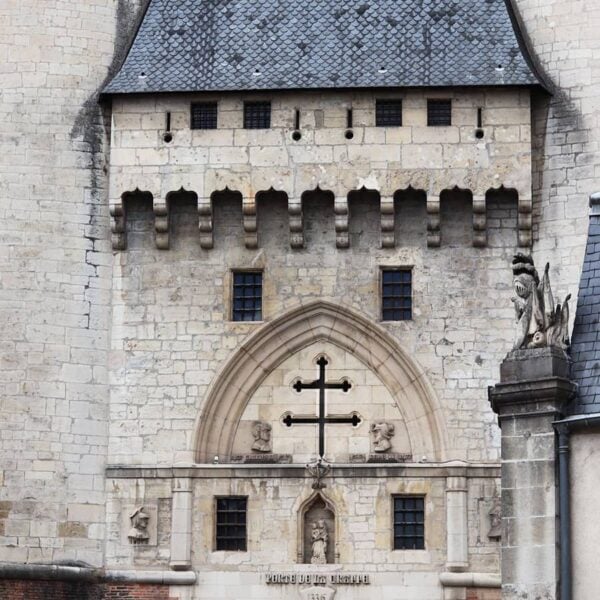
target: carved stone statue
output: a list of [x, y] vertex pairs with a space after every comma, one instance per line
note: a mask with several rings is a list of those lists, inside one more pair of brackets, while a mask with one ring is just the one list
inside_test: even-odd
[[376, 453], [383, 453], [389, 451], [392, 446], [390, 439], [394, 436], [395, 430], [394, 425], [386, 422], [381, 422], [371, 424], [371, 432], [373, 436], [373, 448]]
[[144, 510], [144, 506], [139, 506], [130, 514], [131, 528], [129, 531], [128, 536], [130, 543], [135, 544], [144, 544], [148, 543], [150, 536], [148, 530], [148, 524], [150, 517]]
[[268, 453], [272, 452], [271, 435], [272, 428], [270, 424], [265, 422], [257, 421], [253, 423], [252, 432], [254, 438], [254, 442], [252, 445], [252, 451]]
[[312, 523], [311, 539], [312, 549], [311, 564], [327, 564], [327, 558], [326, 554], [327, 552], [328, 534], [325, 520], [321, 519]]
[[567, 295], [563, 304], [559, 304], [555, 306], [549, 278], [549, 264], [546, 265], [542, 279], [540, 279], [533, 260], [530, 256], [519, 253], [515, 255], [512, 265], [514, 278], [513, 285], [516, 296], [512, 298], [516, 314], [517, 328], [513, 350], [554, 346], [566, 350], [570, 344], [568, 333], [569, 311], [568, 302], [571, 296]]
[[501, 499], [497, 494], [493, 499], [493, 503], [488, 513], [489, 517], [490, 517], [491, 527], [488, 533], [488, 538], [490, 539], [497, 540], [501, 539], [502, 533], [502, 516]]

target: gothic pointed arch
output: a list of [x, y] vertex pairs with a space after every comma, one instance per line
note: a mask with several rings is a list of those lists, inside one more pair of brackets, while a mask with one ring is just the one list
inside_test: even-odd
[[226, 459], [231, 456], [235, 436], [239, 422], [250, 399], [267, 375], [289, 356], [317, 342], [329, 342], [350, 353], [378, 375], [391, 394], [409, 429], [414, 457], [426, 456], [430, 460], [441, 460], [445, 458], [446, 438], [441, 407], [424, 369], [382, 328], [367, 318], [345, 307], [322, 301], [318, 301], [294, 309], [262, 327], [242, 344], [226, 363], [209, 388], [202, 410], [197, 419], [194, 444], [195, 458], [198, 463], [212, 462], [215, 456]]

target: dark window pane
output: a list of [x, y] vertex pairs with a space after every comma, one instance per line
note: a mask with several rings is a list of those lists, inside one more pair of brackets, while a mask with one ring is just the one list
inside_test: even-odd
[[427, 109], [427, 116], [428, 126], [447, 126], [451, 125], [451, 109], [452, 105], [451, 100], [428, 100]]
[[382, 318], [384, 321], [403, 320], [410, 320], [412, 317], [412, 282], [411, 284], [412, 272], [408, 269], [387, 269], [382, 271]]
[[216, 502], [216, 550], [246, 551], [247, 499], [234, 497], [232, 498], [218, 498]]
[[397, 496], [393, 498], [394, 504], [394, 549], [425, 549], [424, 536], [424, 501], [423, 497]]
[[244, 105], [244, 127], [247, 129], [253, 129], [270, 128], [271, 122], [271, 102], [246, 102]]
[[196, 103], [191, 105], [191, 129], [217, 129], [217, 103]]
[[262, 320], [262, 273], [233, 272], [233, 303], [232, 319], [235, 321], [258, 321]]
[[382, 127], [383, 126], [402, 126], [402, 101], [398, 99], [391, 100], [376, 100], [376, 126]]

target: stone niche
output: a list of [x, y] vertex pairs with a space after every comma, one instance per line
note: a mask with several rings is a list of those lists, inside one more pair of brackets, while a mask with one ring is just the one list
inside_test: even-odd
[[301, 516], [302, 527], [301, 532], [301, 540], [302, 548], [300, 554], [304, 564], [332, 564], [336, 562], [336, 549], [335, 512], [332, 504], [318, 492], [304, 504]]

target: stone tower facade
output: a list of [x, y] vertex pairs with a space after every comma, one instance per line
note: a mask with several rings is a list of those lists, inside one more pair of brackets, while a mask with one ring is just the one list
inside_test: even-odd
[[102, 565], [104, 530], [104, 471], [107, 439], [108, 397], [108, 353], [112, 262], [106, 190], [107, 111], [98, 105], [98, 93], [111, 70], [120, 62], [138, 18], [139, 1], [92, 0], [83, 2], [29, 0], [3, 3], [0, 14], [3, 23], [0, 44], [2, 90], [0, 104], [3, 124], [0, 141], [1, 255], [1, 343], [2, 501], [3, 537], [0, 560], [18, 562], [48, 562], [69, 559]]
[[[0, 309], [3, 324], [0, 330], [1, 429], [0, 561], [11, 563], [54, 563], [79, 561], [98, 568], [106, 565], [108, 526], [114, 526], [121, 515], [107, 513], [106, 469], [111, 421], [115, 440], [120, 438], [118, 422], [132, 420], [131, 415], [111, 414], [110, 372], [118, 373], [112, 383], [122, 384], [120, 364], [111, 364], [109, 353], [114, 339], [124, 347], [129, 337], [121, 320], [123, 306], [113, 306], [114, 290], [120, 291], [123, 277], [134, 278], [136, 266], [112, 255], [107, 168], [111, 129], [110, 106], [98, 102], [100, 90], [121, 63], [147, 3], [143, 0], [88, 0], [75, 3], [61, 0], [9, 0], [0, 10], [4, 22], [0, 48], [2, 134], [0, 138]], [[586, 241], [588, 195], [596, 190], [600, 171], [600, 66], [594, 56], [600, 54], [600, 7], [587, 0], [512, 0], [527, 43], [555, 92], [551, 98], [540, 91], [532, 98], [533, 180], [533, 255], [552, 264], [560, 295], [577, 289]], [[499, 436], [491, 412], [478, 406], [475, 411], [486, 425], [485, 432], [470, 432], [479, 441], [474, 449], [450, 436], [465, 459], [493, 461], [498, 457]], [[194, 444], [175, 428], [164, 433], [152, 457], [157, 460], [181, 439], [188, 450]], [[133, 453], [124, 436], [110, 451], [113, 464]], [[455, 322], [452, 343], [472, 345], [477, 340]], [[472, 386], [482, 386], [495, 376], [491, 367], [470, 374]], [[507, 349], [511, 333], [503, 328], [491, 353], [495, 356]], [[457, 389], [450, 402], [476, 404], [476, 393]], [[332, 265], [320, 292], [335, 296], [335, 269]], [[187, 376], [186, 385], [206, 387], [201, 366]], [[171, 412], [187, 424], [196, 416], [175, 402]], [[491, 270], [500, 273], [505, 255], [490, 251]], [[137, 494], [135, 473], [122, 485], [132, 499]], [[228, 344], [241, 343], [248, 331], [232, 330]], [[468, 267], [456, 282], [457, 288], [468, 285]], [[511, 318], [505, 310], [496, 321], [509, 328]], [[490, 295], [501, 275], [492, 275], [487, 282]], [[470, 315], [475, 321], [477, 312], [495, 308], [483, 302]], [[159, 496], [172, 493], [164, 482], [158, 482]], [[451, 482], [462, 494], [463, 476]], [[360, 289], [353, 299], [357, 309], [363, 300]], [[459, 358], [453, 379], [462, 379]], [[440, 499], [449, 491], [441, 486], [435, 492]], [[442, 339], [442, 332], [431, 330], [426, 335]], [[483, 556], [480, 564], [492, 564], [495, 559]], [[157, 415], [145, 414], [149, 428]], [[137, 432], [141, 449], [145, 432]], [[117, 560], [126, 559], [109, 546]], [[185, 228], [186, 212], [178, 216]], [[456, 421], [469, 418], [467, 409]], [[453, 360], [444, 358], [450, 372]], [[421, 342], [416, 337], [411, 342], [416, 348]], [[439, 268], [452, 267], [442, 261]]]

